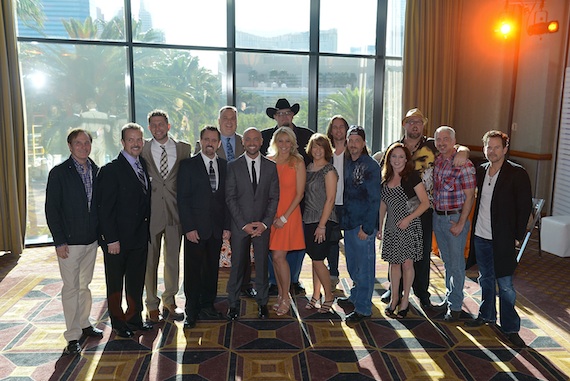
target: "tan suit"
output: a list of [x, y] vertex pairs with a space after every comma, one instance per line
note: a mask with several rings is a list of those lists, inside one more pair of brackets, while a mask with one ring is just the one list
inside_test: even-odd
[[[234, 160], [238, 158], [238, 157], [246, 151], [243, 145], [242, 139], [242, 135], [235, 133], [235, 145]], [[221, 135], [221, 144], [216, 153], [221, 158], [227, 160], [225, 151], [224, 146], [226, 143], [226, 139]], [[197, 140], [195, 148], [194, 155], [198, 154], [201, 150], [200, 142]]]
[[160, 174], [159, 163], [155, 163], [151, 150], [152, 144], [157, 144], [153, 139], [146, 141], [141, 154], [148, 164], [148, 171], [152, 187], [151, 199], [150, 236], [145, 281], [147, 311], [157, 310], [161, 301], [157, 295], [157, 274], [161, 248], [161, 241], [164, 236], [165, 243], [164, 264], [164, 280], [165, 290], [162, 295], [163, 306], [175, 304], [174, 297], [179, 289], [179, 261], [182, 232], [177, 207], [177, 178], [180, 161], [191, 156], [191, 145], [184, 142], [175, 141], [177, 154], [175, 164], [164, 180]]

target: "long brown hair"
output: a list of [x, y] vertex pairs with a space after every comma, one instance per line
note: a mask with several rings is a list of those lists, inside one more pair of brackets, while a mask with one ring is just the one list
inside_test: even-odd
[[394, 170], [390, 162], [390, 158], [394, 150], [401, 147], [404, 151], [406, 156], [406, 164], [404, 168], [400, 173], [402, 180], [405, 180], [410, 173], [415, 169], [411, 153], [407, 147], [403, 143], [397, 142], [389, 147], [386, 153], [383, 167], [382, 172], [382, 183], [390, 181], [394, 176]]

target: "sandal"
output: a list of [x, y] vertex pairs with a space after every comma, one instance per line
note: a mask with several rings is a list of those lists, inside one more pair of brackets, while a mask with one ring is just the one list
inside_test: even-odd
[[322, 314], [331, 313], [332, 311], [332, 306], [335, 300], [334, 297], [332, 300], [326, 301], [325, 302], [321, 304], [321, 306], [318, 310], [318, 312]]
[[399, 310], [396, 316], [396, 318], [400, 319], [404, 319], [409, 311], [410, 306], [408, 304], [407, 308]]
[[290, 297], [287, 298], [282, 300], [282, 302], [278, 309], [277, 308], [276, 313], [279, 317], [280, 316], [287, 314], [289, 312], [290, 308], [291, 301]]
[[275, 311], [277, 311], [279, 308], [282, 302], [283, 298], [281, 295], [278, 295], [276, 303], [272, 306], [272, 309]]
[[317, 299], [313, 297], [311, 297], [311, 300], [305, 305], [305, 309], [308, 310], [318, 309], [317, 304], [318, 302], [319, 304], [320, 299]]
[[399, 304], [400, 300], [398, 300], [398, 304], [392, 308], [391, 305], [391, 303], [386, 307], [384, 311], [387, 316], [390, 317], [394, 318], [397, 316], [395, 312], [395, 311]]

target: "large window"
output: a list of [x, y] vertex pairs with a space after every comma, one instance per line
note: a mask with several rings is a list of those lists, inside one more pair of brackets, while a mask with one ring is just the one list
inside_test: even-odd
[[28, 160], [28, 210], [27, 243], [43, 243], [51, 240], [43, 212], [46, 181], [49, 170], [69, 156], [65, 138], [70, 128], [81, 126], [90, 130], [95, 138], [91, 157], [101, 166], [112, 160], [120, 150], [120, 128], [128, 121], [135, 121], [147, 128], [146, 114], [155, 107], [169, 112], [173, 137], [195, 144], [200, 129], [206, 124], [216, 124], [218, 108], [227, 104], [234, 104], [240, 111], [238, 125], [240, 132], [251, 125], [261, 129], [274, 126], [264, 111], [282, 97], [301, 106], [294, 123], [324, 132], [330, 116], [341, 113], [351, 123], [365, 126], [369, 147], [375, 152], [400, 136], [403, 33], [405, 0], [364, 0], [354, 3], [337, 0], [318, 1], [292, 0], [285, 4], [274, 0], [210, 0], [206, 2], [175, 0], [40, 0], [25, 2], [14, 0], [17, 5], [18, 42], [25, 98]]

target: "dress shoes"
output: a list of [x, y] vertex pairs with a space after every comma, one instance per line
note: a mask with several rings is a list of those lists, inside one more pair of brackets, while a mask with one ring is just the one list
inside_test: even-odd
[[243, 295], [249, 298], [254, 298], [257, 296], [257, 292], [254, 287], [250, 287], [241, 292], [243, 293]]
[[239, 308], [237, 307], [230, 307], [226, 315], [228, 319], [229, 320], [233, 321], [238, 319], [239, 315]]
[[268, 310], [267, 305], [258, 305], [258, 317], [261, 319], [265, 319], [269, 317], [269, 313]]
[[381, 302], [387, 304], [390, 302], [391, 298], [391, 290], [389, 289], [382, 294], [381, 298]]
[[184, 317], [184, 313], [183, 309], [179, 308], [174, 304], [170, 304], [172, 305], [163, 305], [163, 316], [167, 310], [168, 311], [166, 315], [169, 318], [173, 320], [182, 320]]
[[140, 322], [142, 323], [133, 324], [127, 323], [127, 327], [132, 331], [148, 331], [153, 329], [153, 325], [147, 322]]
[[438, 312], [446, 311], [448, 308], [448, 304], [447, 300], [445, 300], [441, 302], [436, 304], [432, 304], [431, 307], [432, 310]]
[[113, 330], [117, 336], [125, 338], [130, 338], [134, 336], [134, 333], [127, 327], [121, 327], [119, 328], [113, 328]]
[[103, 332], [102, 330], [92, 326], [88, 326], [88, 327], [82, 329], [82, 332], [83, 336], [92, 337], [103, 337]]
[[213, 307], [212, 306], [208, 307], [205, 307], [201, 309], [197, 317], [201, 320], [213, 320], [220, 319], [224, 316]]
[[67, 346], [64, 349], [63, 354], [65, 355], [69, 355], [76, 354], [81, 352], [81, 347], [78, 341], [79, 340], [71, 340], [73, 341], [69, 341]]
[[446, 322], [455, 322], [459, 320], [461, 315], [461, 312], [463, 311], [455, 311], [448, 309], [448, 310], [444, 316], [444, 319], [442, 319]]
[[355, 311], [352, 312], [346, 316], [345, 321], [348, 324], [355, 324], [361, 322], [362, 320], [370, 318], [370, 315], [364, 315], [359, 313]]
[[296, 282], [298, 283], [292, 283], [291, 288], [293, 292], [294, 295], [302, 295], [306, 294], [306, 291], [301, 282]]
[[336, 299], [338, 305], [343, 308], [346, 307], [350, 307], [354, 306], [353, 302], [351, 301], [349, 297], [340, 297]]
[[526, 343], [524, 341], [519, 335], [517, 332], [513, 333], [506, 334], [507, 339], [517, 348], [524, 348], [526, 347]]
[[274, 284], [270, 284], [269, 286], [268, 295], [271, 296], [277, 296], [279, 293], [278, 286]]
[[162, 323], [164, 322], [164, 318], [160, 311], [157, 308], [156, 310], [152, 310], [148, 311], [147, 316], [147, 321], [148, 321], [153, 324], [157, 324]]
[[191, 329], [195, 327], [196, 325], [196, 319], [192, 317], [187, 316], [185, 320], [184, 321], [184, 329]]
[[468, 320], [463, 324], [467, 327], [479, 327], [487, 324], [491, 324], [491, 322], [485, 320], [480, 317], [475, 318], [477, 319]]

